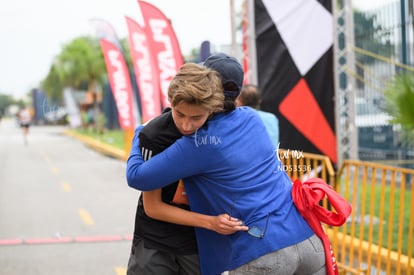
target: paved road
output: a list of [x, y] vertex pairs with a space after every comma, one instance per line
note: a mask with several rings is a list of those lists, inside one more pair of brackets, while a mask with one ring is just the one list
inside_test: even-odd
[[12, 120], [1, 120], [0, 125], [0, 274], [5, 275], [102, 275], [125, 274], [131, 242], [136, 203], [138, 192], [128, 187], [125, 178], [125, 162], [104, 156], [92, 150], [76, 139], [63, 135], [64, 127], [46, 126], [31, 126], [27, 145], [25, 145], [20, 130]]

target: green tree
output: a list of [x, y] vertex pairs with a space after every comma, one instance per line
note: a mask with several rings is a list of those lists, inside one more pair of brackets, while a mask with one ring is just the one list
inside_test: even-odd
[[387, 112], [392, 116], [392, 121], [393, 123], [401, 125], [403, 136], [403, 141], [408, 144], [414, 144], [414, 73], [412, 72], [410, 73], [403, 73], [395, 75], [393, 79], [390, 81], [385, 90], [386, 108]]
[[4, 114], [5, 114], [6, 109], [11, 105], [14, 104], [16, 104], [16, 102], [12, 96], [4, 94], [0, 94], [0, 116]]
[[120, 42], [124, 55], [128, 68], [133, 68], [133, 64], [131, 55], [130, 54], [129, 42], [128, 41], [125, 37], [124, 39], [121, 39]]
[[42, 82], [41, 85], [50, 99], [54, 102], [56, 101], [60, 101], [62, 96], [61, 91], [63, 90], [64, 86], [64, 82], [63, 78], [64, 76], [60, 74], [59, 70], [56, 65], [57, 64], [53, 64], [51, 67], [47, 76]]
[[49, 73], [42, 83], [42, 87], [50, 98], [57, 100], [62, 99], [62, 92], [64, 87], [70, 86], [76, 89], [84, 89], [97, 92], [100, 91], [106, 70], [103, 56], [99, 41], [99, 40], [89, 37], [84, 36], [75, 39], [64, 46], [61, 52], [51, 67]]

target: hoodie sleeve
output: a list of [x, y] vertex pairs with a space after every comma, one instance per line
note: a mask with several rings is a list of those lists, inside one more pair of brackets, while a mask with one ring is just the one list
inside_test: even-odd
[[140, 147], [139, 134], [144, 127], [145, 126], [138, 126], [135, 131], [129, 156], [127, 160], [126, 176], [128, 185], [131, 187], [134, 187], [133, 180], [134, 182], [134, 177], [133, 177], [136, 172], [141, 164], [144, 163], [144, 160], [141, 153]]
[[140, 149], [139, 133], [142, 127], [137, 129], [132, 144], [131, 152], [127, 161], [126, 176], [128, 185], [133, 188], [143, 191], [148, 191], [161, 188], [178, 180], [198, 173], [203, 166], [203, 163], [196, 159], [198, 154], [194, 154], [194, 148], [193, 143], [190, 138], [181, 138], [179, 139], [169, 147], [162, 152], [145, 161], [141, 153]]

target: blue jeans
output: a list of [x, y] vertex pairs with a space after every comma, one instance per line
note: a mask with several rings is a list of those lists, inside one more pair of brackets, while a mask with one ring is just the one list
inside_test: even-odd
[[229, 275], [286, 275], [306, 275], [310, 274], [319, 275], [326, 275], [325, 262], [325, 254], [322, 242], [321, 241], [318, 236], [314, 235], [309, 238], [299, 243], [279, 250], [265, 255], [237, 268], [236, 270], [229, 271]]

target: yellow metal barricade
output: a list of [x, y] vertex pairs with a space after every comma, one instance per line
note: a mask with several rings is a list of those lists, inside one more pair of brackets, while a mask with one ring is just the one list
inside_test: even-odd
[[[329, 184], [351, 204], [353, 211], [346, 224], [340, 227], [325, 227], [329, 237], [340, 268], [340, 274], [414, 274], [414, 253], [413, 248], [414, 236], [414, 170], [388, 166], [382, 164], [369, 162], [346, 160], [336, 174], [328, 157], [321, 155], [295, 151], [279, 149], [278, 155], [284, 166], [284, 169], [293, 180], [297, 179], [304, 180], [314, 177], [320, 178]], [[328, 207], [326, 200], [323, 200], [324, 207]]]
[[352, 204], [353, 210], [351, 216], [346, 224], [339, 228], [332, 228], [329, 232], [339, 262], [356, 270], [366, 270], [367, 274], [414, 274], [413, 244], [414, 210], [414, 170], [388, 166], [377, 163], [345, 160], [337, 174], [337, 182], [336, 189], [346, 200]]
[[321, 178], [326, 182], [331, 185], [335, 185], [335, 172], [331, 163], [330, 159], [326, 156], [317, 154], [309, 153], [297, 150], [293, 150], [279, 149], [277, 153], [280, 160], [281, 160], [284, 169], [291, 178], [292, 180], [299, 179], [303, 181], [308, 178]]

